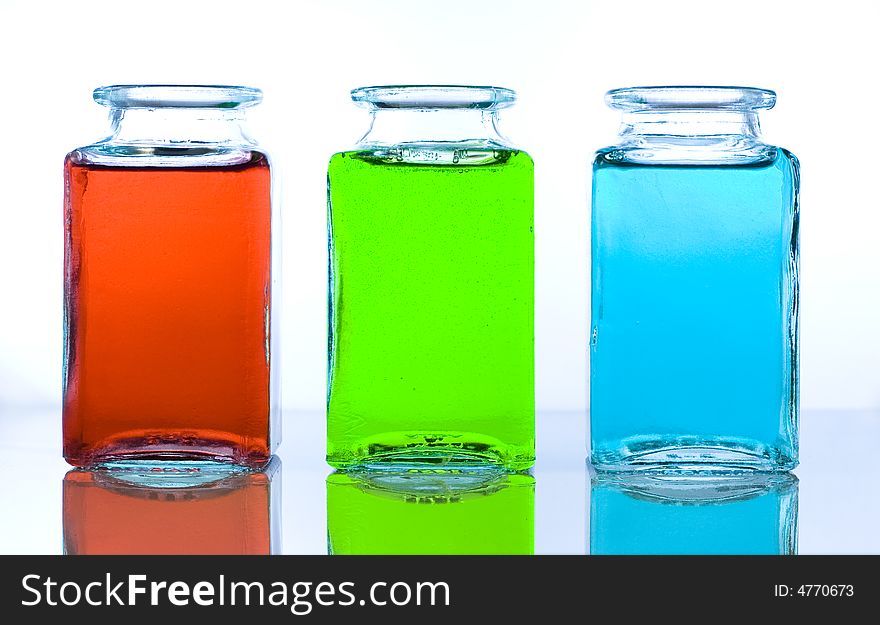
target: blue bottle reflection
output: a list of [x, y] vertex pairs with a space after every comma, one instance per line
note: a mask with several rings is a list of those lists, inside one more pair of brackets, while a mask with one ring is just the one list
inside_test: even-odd
[[712, 477], [601, 474], [591, 477], [589, 542], [591, 555], [791, 555], [797, 553], [798, 479], [790, 474], [764, 474]]

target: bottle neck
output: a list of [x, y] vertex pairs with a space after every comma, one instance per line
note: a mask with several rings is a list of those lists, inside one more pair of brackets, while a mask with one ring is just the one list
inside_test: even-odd
[[674, 137], [683, 139], [690, 138], [697, 140], [715, 137], [738, 137], [751, 138], [756, 140], [760, 138], [760, 125], [757, 111], [640, 111], [624, 113], [620, 133], [622, 138], [637, 137]]
[[255, 144], [245, 133], [243, 128], [244, 112], [238, 109], [160, 108], [113, 108], [110, 115], [112, 130], [111, 135], [101, 143], [120, 145], [157, 146], [247, 146]]
[[497, 111], [460, 108], [437, 109], [398, 108], [372, 109], [370, 127], [366, 133], [358, 142], [359, 147], [394, 146], [405, 144], [436, 145], [448, 144], [507, 147], [509, 142], [499, 133], [497, 126]]
[[636, 163], [677, 164], [730, 164], [753, 163], [772, 158], [772, 148], [761, 141], [760, 125], [757, 110], [738, 111], [704, 109], [686, 110], [661, 110], [629, 111], [624, 113], [619, 133], [619, 141], [613, 153], [619, 160]]
[[243, 126], [244, 112], [238, 109], [157, 107], [153, 108], [133, 108], [113, 107], [110, 114], [112, 130], [107, 138], [75, 151], [71, 156], [76, 162], [110, 166], [178, 167], [225, 166], [247, 163], [254, 156], [256, 144], [246, 133]]

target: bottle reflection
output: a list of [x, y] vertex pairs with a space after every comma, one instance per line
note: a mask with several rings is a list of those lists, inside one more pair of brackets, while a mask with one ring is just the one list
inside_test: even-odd
[[526, 474], [481, 469], [446, 471], [417, 470], [405, 471], [355, 471], [334, 473], [327, 478], [328, 542], [329, 553], [337, 555], [396, 554], [450, 555], [455, 554], [532, 554], [534, 550], [534, 478]]
[[712, 478], [606, 474], [592, 476], [590, 504], [590, 553], [600, 555], [630, 554], [637, 555], [725, 555], [732, 554], [755, 555], [792, 555], [797, 553], [798, 479], [790, 474], [761, 474]]
[[280, 503], [280, 460], [275, 456], [262, 471], [249, 471], [238, 468], [194, 462], [176, 463], [173, 469], [153, 465], [149, 467], [120, 463], [93, 470], [74, 469], [65, 474], [63, 488], [64, 552], [71, 555], [128, 554], [182, 555], [199, 554], [262, 555], [278, 552]]

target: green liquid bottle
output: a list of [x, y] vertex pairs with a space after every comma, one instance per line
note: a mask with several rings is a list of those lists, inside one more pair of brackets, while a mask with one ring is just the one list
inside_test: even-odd
[[433, 471], [372, 471], [332, 474], [327, 479], [328, 535], [329, 552], [336, 555], [532, 555], [534, 551], [534, 478], [525, 474], [509, 474], [497, 471], [475, 470], [431, 472]]
[[407, 88], [356, 89], [353, 98], [373, 108], [374, 123], [357, 150], [335, 154], [329, 164], [330, 282], [328, 413], [328, 462], [335, 467], [405, 465], [473, 466], [489, 463], [512, 469], [525, 469], [534, 463], [534, 293], [533, 162], [526, 153], [507, 146], [494, 132], [495, 109], [512, 102], [513, 92], [492, 88]]

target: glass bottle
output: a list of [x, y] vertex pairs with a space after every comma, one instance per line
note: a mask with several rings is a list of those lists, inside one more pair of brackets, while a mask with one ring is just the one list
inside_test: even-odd
[[280, 461], [274, 456], [262, 471], [206, 468], [201, 464], [183, 462], [163, 470], [133, 466], [70, 470], [65, 476], [63, 486], [64, 553], [73, 555], [267, 555], [278, 553], [280, 541]]
[[108, 138], [70, 152], [65, 161], [65, 214], [63, 419], [64, 457], [72, 465], [87, 466], [107, 461], [198, 460], [257, 465], [267, 462], [278, 440], [277, 420], [271, 346], [278, 336], [273, 330], [272, 210], [269, 160], [243, 131], [244, 109], [261, 101], [261, 91], [247, 87], [203, 86], [118, 85], [95, 89], [94, 100], [110, 109], [112, 132]]
[[613, 90], [605, 97], [609, 106], [624, 112], [618, 144], [598, 151], [593, 165], [591, 375], [590, 379], [591, 461], [598, 470], [700, 471], [790, 470], [798, 460], [798, 161], [789, 151], [761, 142], [757, 112], [775, 105], [776, 94], [762, 89], [731, 87], [648, 87]]
[[798, 521], [798, 480], [791, 473], [750, 473], [721, 477], [607, 473], [594, 475], [591, 481], [589, 538], [591, 555], [795, 555], [797, 551]]
[[328, 171], [330, 271], [328, 412], [328, 462], [335, 467], [381, 464], [436, 464], [464, 466], [491, 463], [517, 469], [529, 467], [534, 461], [534, 306], [533, 163], [528, 154], [511, 146], [497, 131], [497, 111], [514, 103], [514, 92], [496, 87], [404, 86], [354, 89], [352, 100], [371, 111], [371, 127], [354, 149], [333, 155]]
[[354, 471], [332, 473], [327, 480], [328, 549], [331, 555], [532, 555], [534, 550], [534, 478], [526, 474], [472, 468], [453, 471], [415, 470]]

